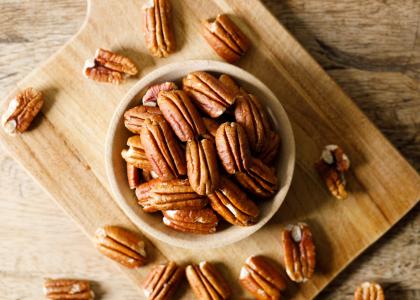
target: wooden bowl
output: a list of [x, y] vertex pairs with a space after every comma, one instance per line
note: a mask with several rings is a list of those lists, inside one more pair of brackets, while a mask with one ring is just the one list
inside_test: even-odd
[[[295, 161], [295, 144], [291, 125], [285, 111], [276, 96], [258, 79], [249, 73], [235, 66], [225, 63], [214, 61], [194, 60], [166, 65], [146, 75], [136, 84], [131, 89], [122, 100], [115, 112], [111, 121], [107, 135], [105, 154], [105, 161], [107, 174], [111, 188], [120, 207], [130, 219], [144, 233], [174, 246], [191, 249], [220, 247], [241, 240], [255, 232], [268, 222], [282, 204], [291, 183]], [[126, 147], [127, 138], [132, 135], [123, 125], [123, 114], [127, 109], [140, 104], [141, 97], [150, 85], [166, 81], [174, 81], [180, 84], [180, 79], [191, 72], [198, 70], [230, 75], [249, 92], [256, 95], [266, 106], [274, 122], [282, 142], [277, 165], [279, 189], [273, 199], [257, 201], [260, 211], [259, 221], [255, 225], [246, 227], [234, 226], [227, 226], [213, 234], [200, 235], [178, 232], [164, 225], [160, 213], [151, 214], [143, 212], [137, 203], [134, 191], [129, 189], [126, 178], [125, 163], [121, 156], [122, 149]]]

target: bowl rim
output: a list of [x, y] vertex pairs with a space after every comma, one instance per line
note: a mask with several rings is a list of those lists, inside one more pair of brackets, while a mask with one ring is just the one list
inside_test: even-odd
[[[114, 199], [132, 223], [134, 223], [138, 229], [146, 235], [173, 246], [190, 249], [217, 248], [240, 241], [256, 232], [264, 226], [275, 214], [283, 203], [292, 181], [295, 165], [295, 141], [291, 124], [287, 114], [280, 101], [270, 89], [265, 84], [252, 74], [234, 65], [218, 61], [208, 60], [186, 60], [186, 61], [167, 64], [157, 68], [144, 76], [134, 84], [124, 96], [115, 109], [106, 134], [104, 158], [105, 162], [106, 174]], [[184, 239], [180, 240], [179, 237], [170, 236], [158, 229], [156, 229], [135, 212], [130, 206], [121, 191], [115, 173], [116, 172], [113, 161], [113, 156], [114, 140], [117, 133], [119, 123], [130, 103], [139, 93], [144, 88], [160, 77], [174, 70], [184, 68], [188, 65], [194, 69], [187, 72], [201, 71], [205, 71], [221, 73], [225, 73], [237, 78], [238, 80], [250, 82], [258, 88], [259, 92], [278, 102], [276, 114], [281, 115], [282, 121], [282, 129], [287, 133], [288, 137], [287, 141], [289, 150], [285, 170], [287, 174], [285, 182], [283, 182], [281, 188], [272, 198], [281, 197], [275, 207], [265, 217], [260, 219], [255, 225], [243, 227], [237, 226], [239, 229], [227, 239], [214, 239], [217, 243], [212, 243], [204, 242], [199, 238], [199, 242]], [[203, 236], [212, 236], [217, 234], [215, 233]], [[188, 236], [193, 234], [184, 233]]]

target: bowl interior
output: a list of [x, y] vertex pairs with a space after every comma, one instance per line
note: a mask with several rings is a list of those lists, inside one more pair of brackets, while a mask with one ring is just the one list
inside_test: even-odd
[[[215, 248], [241, 240], [261, 228], [276, 212], [283, 202], [290, 185], [293, 173], [295, 160], [295, 147], [293, 134], [289, 120], [280, 102], [270, 90], [260, 81], [249, 73], [233, 65], [214, 61], [185, 61], [185, 62], [166, 65], [150, 73], [141, 79], [126, 95], [117, 108], [111, 121], [106, 142], [105, 159], [107, 174], [111, 188], [119, 205], [129, 218], [144, 233], [174, 246], [186, 248]], [[127, 109], [140, 104], [140, 99], [149, 85], [166, 81], [174, 81], [180, 84], [180, 79], [189, 73], [198, 70], [206, 71], [219, 74], [223, 73], [231, 76], [248, 91], [258, 97], [267, 108], [275, 124], [277, 131], [280, 135], [282, 143], [276, 168], [278, 174], [279, 190], [272, 200], [258, 200], [258, 205], [261, 211], [258, 223], [252, 226], [245, 227], [235, 226], [226, 226], [215, 233], [204, 235], [197, 235], [179, 232], [167, 227], [163, 224], [159, 213], [154, 214], [144, 213], [137, 203], [133, 190], [129, 189], [126, 178], [125, 163], [120, 154], [123, 148], [126, 148], [126, 141], [132, 134], [123, 125], [123, 114]]]

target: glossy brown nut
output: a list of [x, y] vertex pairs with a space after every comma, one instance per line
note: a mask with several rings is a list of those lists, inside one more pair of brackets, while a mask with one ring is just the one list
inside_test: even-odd
[[169, 210], [163, 211], [163, 223], [168, 226], [178, 231], [199, 234], [215, 233], [218, 222], [218, 218], [211, 208], [203, 208], [203, 209], [193, 210]]
[[126, 168], [127, 178], [128, 184], [130, 189], [135, 189], [140, 183], [140, 169], [139, 169], [132, 165], [128, 163], [126, 163]]
[[204, 261], [197, 265], [190, 265], [186, 267], [186, 275], [189, 283], [197, 299], [221, 300], [225, 300], [229, 298], [231, 294], [231, 290], [229, 286], [226, 281], [216, 267], [212, 264], [208, 262]]
[[216, 133], [218, 128], [220, 124], [215, 119], [203, 117], [203, 121], [207, 131], [214, 139], [216, 137]]
[[234, 183], [226, 177], [221, 177], [220, 187], [213, 193], [208, 196], [212, 208], [222, 217], [228, 222], [234, 225], [247, 226], [255, 224], [259, 214], [259, 210], [255, 203], [247, 197], [247, 195]]
[[224, 15], [218, 15], [214, 21], [210, 21], [206, 20], [202, 22], [203, 26], [202, 32], [204, 37], [216, 53], [222, 58], [228, 62], [233, 63], [239, 60], [239, 58], [245, 54], [249, 47], [249, 40], [235, 24], [230, 20], [228, 16], [223, 14]]
[[146, 119], [142, 128], [140, 136], [141, 138], [141, 142], [144, 148], [146, 156], [151, 164], [153, 170], [161, 180], [168, 180], [180, 177], [187, 174], [185, 155], [172, 130], [167, 122], [159, 120], [160, 121]]
[[200, 71], [188, 74], [183, 80], [183, 90], [187, 92], [198, 108], [212, 118], [216, 118], [223, 114], [229, 106], [230, 107], [235, 101], [235, 93], [228, 88], [216, 78], [206, 72]]
[[176, 90], [178, 89], [177, 85], [173, 82], [163, 82], [165, 83], [161, 83], [150, 86], [142, 98], [142, 104], [145, 106], [150, 106], [154, 107], [157, 106], [157, 100], [159, 92], [164, 91], [169, 91]]
[[83, 300], [90, 300], [94, 299], [94, 294], [91, 289], [89, 281], [85, 280], [69, 279], [50, 279], [48, 278], [44, 280], [43, 290], [45, 295], [47, 299], [52, 300], [74, 299]]
[[145, 242], [141, 239], [139, 235], [135, 233], [117, 226], [105, 226], [97, 230], [95, 236], [95, 243], [97, 248], [101, 253], [115, 261], [129, 268], [137, 268], [145, 264], [147, 259], [145, 248]]
[[220, 160], [227, 173], [232, 174], [246, 170], [250, 166], [251, 158], [250, 148], [248, 142], [245, 132], [241, 126], [234, 122], [226, 122], [219, 126], [216, 132], [216, 139], [215, 137], [217, 152]]
[[270, 300], [281, 299], [281, 291], [286, 290], [286, 281], [278, 270], [267, 259], [262, 256], [251, 256], [246, 261], [240, 272], [240, 284], [258, 299], [265, 300]]
[[[123, 149], [121, 153], [124, 160], [129, 164], [136, 168], [146, 170], [151, 170], [152, 166], [149, 161], [147, 157], [143, 147], [140, 140], [140, 136], [136, 135], [129, 138], [127, 142], [129, 149]], [[127, 171], [128, 173], [128, 168]]]
[[202, 118], [193, 104], [185, 92], [180, 90], [176, 90], [172, 91], [164, 91], [160, 92], [157, 101], [160, 109], [163, 115], [172, 128], [175, 133], [181, 141], [186, 142], [191, 140], [198, 136], [203, 135], [206, 131]]
[[255, 158], [251, 158], [251, 163], [248, 169], [242, 172], [238, 172], [235, 174], [235, 178], [242, 187], [253, 194], [257, 196], [262, 198], [266, 198], [274, 195], [277, 190], [278, 186], [277, 181], [277, 177], [273, 170], [266, 165], [260, 160]]
[[170, 2], [169, 0], [151, 0], [143, 7], [144, 13], [144, 28], [146, 45], [151, 55], [158, 57], [165, 57], [176, 50], [176, 44], [172, 21], [172, 14]]
[[382, 288], [379, 284], [372, 282], [363, 282], [355, 291], [354, 296], [354, 300], [385, 300], [384, 292], [383, 292]]
[[273, 131], [270, 131], [267, 140], [270, 142], [266, 142], [263, 148], [257, 157], [264, 163], [267, 165], [269, 165], [273, 163], [278, 155], [281, 142], [279, 134]]
[[153, 107], [140, 105], [132, 108], [128, 110], [124, 113], [124, 124], [127, 129], [133, 133], [140, 134], [141, 129], [146, 119], [150, 119], [162, 114], [158, 107]]
[[187, 170], [189, 181], [194, 191], [200, 195], [207, 195], [213, 193], [219, 184], [219, 172], [217, 164], [217, 155], [213, 140], [207, 139], [203, 139], [201, 140], [192, 140], [188, 142], [186, 148]]
[[290, 279], [296, 282], [304, 282], [311, 278], [315, 270], [316, 260], [316, 253], [311, 231], [307, 224], [303, 223], [297, 223], [299, 224], [287, 226], [282, 235], [284, 260], [286, 271]]
[[144, 295], [146, 296], [148, 300], [169, 300], [173, 296], [177, 289], [179, 284], [184, 276], [185, 272], [183, 268], [178, 266], [175, 262], [169, 261], [168, 263], [154, 266], [151, 270], [143, 284]]

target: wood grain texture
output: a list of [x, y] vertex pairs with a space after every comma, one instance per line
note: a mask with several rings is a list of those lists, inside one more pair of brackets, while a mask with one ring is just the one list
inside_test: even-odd
[[[133, 299], [138, 297], [127, 281], [90, 247], [89, 243], [40, 190], [6, 156], [2, 156], [2, 183], [5, 192], [2, 196], [2, 236], [10, 237], [0, 251], [6, 251], [2, 257], [13, 257], [0, 263], [1, 277], [0, 282], [10, 294], [6, 294], [7, 299], [31, 299], [39, 295], [39, 277], [54, 273], [92, 278], [100, 282], [105, 292], [104, 299]], [[397, 146], [405, 149], [404, 143], [410, 144], [409, 152], [405, 153], [413, 162], [418, 162], [418, 118], [419, 100], [415, 90], [418, 85], [413, 65], [407, 73], [393, 69], [386, 71], [387, 57], [376, 45], [361, 43], [360, 47], [354, 46], [359, 40], [357, 36], [352, 38], [351, 46], [346, 47], [348, 41], [341, 35], [334, 36], [332, 42], [324, 43], [327, 47], [342, 48], [347, 52], [352, 51], [362, 58], [375, 58], [375, 52], [379, 52], [384, 63], [382, 68], [363, 70], [364, 62], [357, 64], [345, 62], [348, 56], [338, 59], [345, 66], [331, 68], [312, 49], [311, 42], [315, 36], [331, 35], [331, 24], [340, 19], [344, 19], [351, 6], [349, 2], [341, 2], [348, 5], [338, 7], [330, 13], [333, 3], [308, 6], [298, 1], [289, 1], [273, 9], [280, 17], [302, 42], [309, 41], [306, 46], [316, 57], [346, 89], [358, 101], [363, 100], [360, 105]], [[27, 46], [32, 50], [39, 47], [46, 54], [38, 62], [48, 57], [53, 52], [49, 46], [53, 46], [54, 35], [49, 32], [68, 32], [68, 36], [60, 35], [61, 42], [78, 29], [78, 24], [69, 25], [79, 15], [79, 23], [84, 14], [84, 3], [60, 1], [60, 5], [73, 9], [72, 15], [61, 10], [55, 14], [49, 14], [52, 6], [48, 1], [20, 2], [10, 1], [1, 3], [6, 6], [7, 20], [20, 20], [16, 26], [23, 26], [25, 19], [40, 19], [38, 23], [32, 23], [14, 33], [16, 37], [26, 39], [21, 42], [11, 42], [10, 25], [2, 21], [0, 33], [7, 32], [4, 39], [6, 55], [1, 58], [20, 57], [0, 66], [9, 71], [1, 72], [2, 84], [5, 79], [10, 88], [17, 79], [11, 80], [13, 76], [23, 77], [37, 62], [32, 62], [38, 57], [25, 52], [26, 62], [22, 63], [22, 54], [18, 48]], [[373, 261], [367, 257], [360, 260], [366, 266], [359, 270], [357, 263], [350, 266], [351, 276], [341, 276], [345, 280], [335, 292], [324, 294], [320, 298], [337, 299], [344, 294], [350, 295], [355, 284], [367, 277], [377, 277], [390, 283], [388, 290], [389, 295], [399, 295], [399, 299], [417, 299], [419, 287], [414, 275], [418, 266], [415, 260], [418, 250], [418, 209], [410, 214], [411, 222], [407, 220], [370, 251]], [[384, 13], [378, 13], [378, 17], [366, 18], [365, 11], [353, 7], [351, 17], [357, 19], [357, 11], [361, 14], [358, 18], [368, 23], [362, 25], [369, 29], [369, 21], [374, 24], [383, 18]], [[406, 42], [410, 37], [400, 37], [398, 32], [387, 30], [395, 35], [383, 49], [396, 49], [391, 42], [400, 43]], [[307, 27], [302, 25], [304, 20], [318, 24], [308, 28], [322, 32], [302, 39], [298, 32], [308, 34]], [[395, 11], [390, 0], [385, 3], [373, 3], [368, 5], [390, 13]], [[414, 2], [403, 11], [414, 19], [417, 8]], [[38, 26], [45, 26], [47, 41], [41, 38], [30, 39], [39, 35]], [[398, 127], [402, 122], [414, 136], [401, 135], [401, 131]], [[399, 55], [411, 55], [416, 48], [402, 47]], [[398, 25], [392, 13], [387, 20], [391, 29]], [[381, 31], [373, 30], [370, 40], [374, 40]], [[393, 106], [393, 96], [400, 102], [400, 106]], [[16, 253], [16, 247], [25, 249], [24, 253]], [[405, 251], [396, 253], [395, 249], [400, 249], [403, 243]], [[358, 21], [352, 21], [349, 28], [356, 27]], [[390, 50], [390, 58], [395, 56], [394, 50]], [[395, 277], [401, 278], [402, 284], [395, 281]], [[411, 97], [409, 102], [399, 97]], [[19, 73], [20, 66], [27, 70]], [[114, 88], [105, 88], [112, 93]], [[399, 125], [394, 131], [393, 124]], [[13, 5], [20, 7], [14, 11]], [[9, 73], [12, 77], [4, 79]], [[413, 61], [417, 59], [414, 52]], [[45, 8], [44, 17], [41, 12]], [[62, 29], [57, 29], [61, 23]], [[344, 56], [340, 51], [338, 56]]]

